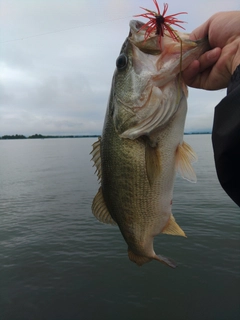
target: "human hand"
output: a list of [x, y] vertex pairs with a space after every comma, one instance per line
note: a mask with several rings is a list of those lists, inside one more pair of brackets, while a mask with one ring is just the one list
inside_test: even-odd
[[192, 62], [182, 73], [183, 78], [186, 84], [191, 87], [209, 90], [215, 90], [227, 87], [231, 77], [236, 68], [240, 63], [240, 11], [231, 11], [227, 12], [220, 12], [215, 14], [211, 17], [203, 24], [194, 30], [190, 35], [190, 39], [195, 40], [203, 38], [207, 36], [212, 49], [201, 55], [199, 59]]

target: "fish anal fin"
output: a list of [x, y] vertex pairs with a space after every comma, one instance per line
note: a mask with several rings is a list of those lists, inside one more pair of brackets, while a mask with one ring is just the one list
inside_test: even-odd
[[197, 156], [191, 147], [186, 142], [182, 142], [184, 143], [178, 145], [176, 152], [176, 168], [177, 170], [183, 178], [191, 182], [195, 183], [197, 180], [196, 175], [193, 168], [191, 163], [197, 161]]
[[164, 234], [175, 235], [186, 237], [186, 235], [185, 233], [176, 222], [175, 219], [171, 213], [170, 219], [169, 219], [168, 223], [161, 232], [162, 233]]
[[101, 156], [100, 151], [101, 141], [101, 137], [99, 137], [97, 141], [92, 145], [93, 148], [91, 153], [90, 154], [92, 155], [92, 159], [91, 160], [93, 161], [96, 168], [97, 175], [99, 180], [101, 180]]
[[159, 175], [161, 171], [160, 152], [158, 148], [159, 147], [152, 147], [147, 143], [146, 142], [145, 153], [145, 159], [147, 176], [150, 186], [152, 186]]
[[116, 223], [111, 216], [107, 208], [103, 197], [102, 188], [100, 187], [95, 197], [94, 198], [92, 205], [92, 211], [95, 217], [101, 222], [108, 224], [116, 225]]

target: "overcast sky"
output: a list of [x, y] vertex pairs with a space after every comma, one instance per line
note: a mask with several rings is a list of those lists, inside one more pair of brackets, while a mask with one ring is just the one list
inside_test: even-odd
[[[121, 46], [129, 32], [129, 22], [135, 14], [144, 12], [138, 6], [142, 6], [154, 10], [154, 5], [152, 0], [44, 0], [0, 0], [0, 136], [7, 134], [23, 134], [27, 136], [37, 133], [46, 134], [97, 134], [101, 133], [106, 108], [116, 59], [119, 53]], [[187, 15], [181, 17], [186, 21], [186, 32], [190, 32], [217, 11], [240, 10], [240, 0], [203, 0], [194, 2], [189, 0], [173, 0], [168, 2], [169, 6], [168, 14], [172, 14], [181, 11], [188, 11]], [[211, 92], [190, 89], [188, 103], [189, 107], [186, 124], [186, 131], [192, 130], [211, 129], [214, 107], [225, 95], [226, 90]], [[159, 6], [163, 8], [163, 3], [159, 1]]]

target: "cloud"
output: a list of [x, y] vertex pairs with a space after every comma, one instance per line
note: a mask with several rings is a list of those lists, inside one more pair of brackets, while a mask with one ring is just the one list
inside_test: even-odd
[[186, 119], [185, 132], [202, 131], [211, 131], [213, 122], [214, 112], [215, 107], [221, 100], [226, 94], [226, 90], [216, 91], [206, 91], [197, 89], [189, 88], [188, 111]]
[[[100, 132], [100, 124], [102, 125], [104, 115], [103, 110], [106, 107], [108, 90], [105, 86], [98, 87], [96, 91], [90, 85], [86, 77], [82, 74], [78, 72], [58, 76], [56, 75], [35, 79], [21, 72], [8, 72], [11, 82], [10, 89], [7, 81], [3, 87], [4, 97], [2, 103], [1, 112], [3, 115], [2, 119], [6, 131], [11, 131], [11, 125], [14, 129], [22, 127], [21, 133], [31, 134], [30, 131], [36, 128], [41, 132], [56, 133], [60, 134], [62, 132], [69, 134], [91, 133], [88, 131]], [[11, 94], [13, 86], [13, 80], [15, 81], [14, 94]]]
[[[143, 0], [136, 0], [132, 1], [124, 0], [117, 2], [106, 0], [99, 1], [95, 0], [48, 0], [22, 1], [14, 0], [10, 1], [2, 0], [0, 14], [0, 40], [1, 44], [0, 66], [1, 70], [0, 79], [1, 98], [0, 103], [0, 135], [20, 133], [28, 135], [36, 133], [48, 134], [52, 133], [71, 134], [100, 133], [102, 128], [116, 60], [122, 45], [129, 32], [129, 22], [134, 15], [142, 12], [139, 6], [148, 7], [154, 10], [154, 2]], [[189, 104], [189, 110], [186, 124], [186, 128], [208, 127], [212, 121], [213, 109], [224, 93], [209, 93], [197, 90], [190, 93]], [[169, 13], [188, 11], [186, 28], [189, 32], [219, 8], [227, 10], [234, 9], [239, 9], [239, 3], [235, 0], [217, 2], [204, 0], [200, 5], [192, 6], [189, 0], [184, 0], [180, 2], [175, 0], [169, 4]]]

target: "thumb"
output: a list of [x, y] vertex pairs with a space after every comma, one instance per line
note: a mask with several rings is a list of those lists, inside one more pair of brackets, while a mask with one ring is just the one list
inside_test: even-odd
[[200, 26], [195, 29], [191, 32], [190, 37], [189, 35], [190, 40], [198, 40], [204, 38], [208, 35], [209, 25], [210, 21], [208, 20]]

